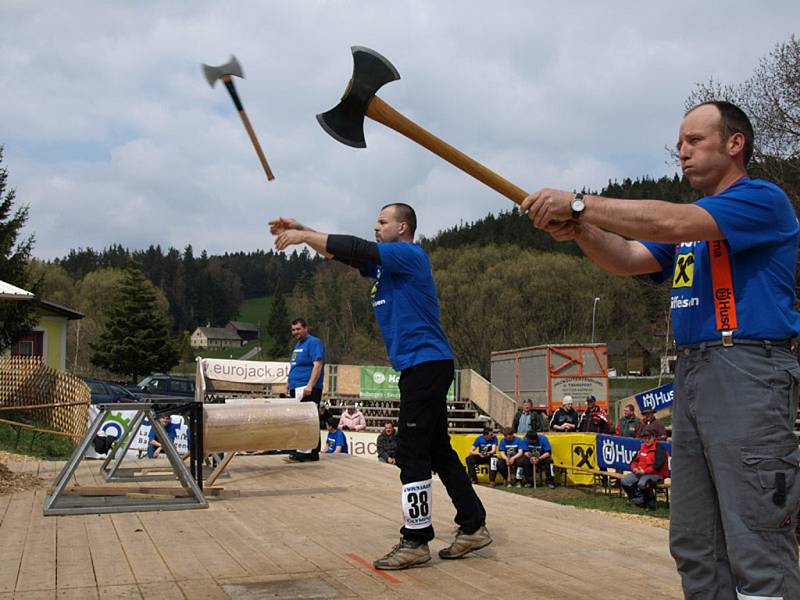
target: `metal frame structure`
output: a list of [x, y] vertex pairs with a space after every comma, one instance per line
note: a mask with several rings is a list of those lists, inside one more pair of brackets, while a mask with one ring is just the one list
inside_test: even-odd
[[[99, 404], [99, 413], [90, 424], [86, 433], [57, 478], [52, 490], [45, 498], [44, 515], [113, 513], [161, 510], [177, 510], [193, 508], [208, 508], [208, 503], [203, 491], [202, 475], [203, 459], [203, 402], [168, 403], [162, 400], [155, 400], [132, 403], [113, 403]], [[131, 495], [85, 495], [65, 493], [67, 485], [111, 410], [133, 410], [137, 413], [127, 426], [120, 439], [101, 466], [101, 472], [104, 479], [109, 482], [151, 481], [156, 480], [178, 480], [185, 492], [183, 496], [167, 497], [163, 494], [136, 494], [136, 488], [130, 488]], [[155, 436], [161, 444], [172, 468], [172, 474], [147, 476], [142, 469], [120, 469], [121, 464], [144, 418], [148, 419], [155, 430]], [[158, 419], [159, 415], [173, 413], [177, 410], [188, 410], [190, 425], [190, 466], [188, 470]]]

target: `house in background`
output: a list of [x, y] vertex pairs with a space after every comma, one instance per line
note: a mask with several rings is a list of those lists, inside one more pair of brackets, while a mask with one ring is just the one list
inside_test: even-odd
[[212, 327], [197, 327], [190, 337], [190, 344], [193, 349], [210, 349], [237, 348], [242, 346], [244, 342], [241, 337], [237, 333], [226, 328]]
[[247, 341], [255, 340], [259, 338], [259, 325], [252, 323], [235, 321], [231, 321], [226, 325], [226, 329], [237, 333], [242, 340]]
[[40, 299], [33, 299], [34, 311], [38, 322], [29, 336], [16, 340], [10, 348], [10, 354], [24, 356], [41, 356], [46, 365], [54, 369], [66, 370], [67, 321], [82, 319], [85, 315], [75, 310], [55, 303]]

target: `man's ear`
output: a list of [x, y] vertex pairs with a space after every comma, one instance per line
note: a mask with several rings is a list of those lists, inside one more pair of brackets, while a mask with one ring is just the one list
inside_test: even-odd
[[732, 134], [728, 139], [726, 145], [729, 156], [734, 156], [738, 154], [743, 154], [745, 147], [745, 137], [743, 133], [739, 132]]

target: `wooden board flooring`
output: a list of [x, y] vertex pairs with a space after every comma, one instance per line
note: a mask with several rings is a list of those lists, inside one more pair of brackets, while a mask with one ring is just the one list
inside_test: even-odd
[[[405, 571], [378, 573], [367, 566], [399, 541], [400, 511], [398, 470], [392, 466], [350, 456], [323, 457], [319, 463], [286, 464], [280, 456], [237, 456], [230, 468], [231, 477], [220, 479], [217, 485], [241, 492], [237, 498], [209, 498], [209, 509], [104, 515], [42, 516], [45, 488], [0, 497], [0, 600], [45, 598], [186, 599], [329, 598], [427, 598], [467, 600], [486, 593], [511, 598], [638, 599], [646, 588], [650, 597], [681, 598], [679, 579], [668, 551], [666, 530], [596, 512], [584, 511], [483, 487], [478, 488], [495, 543], [463, 560], [440, 561], [436, 553], [452, 540], [454, 511], [440, 482], [434, 481], [434, 523], [438, 537], [430, 545], [434, 559], [425, 566]], [[11, 469], [35, 473], [51, 484], [60, 470], [61, 463], [33, 462], [9, 464]], [[100, 485], [99, 461], [83, 461], [73, 484]]]

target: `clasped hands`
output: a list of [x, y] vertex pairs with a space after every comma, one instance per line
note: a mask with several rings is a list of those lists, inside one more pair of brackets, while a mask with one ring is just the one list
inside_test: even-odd
[[521, 213], [526, 214], [533, 223], [535, 227], [548, 233], [558, 241], [565, 241], [574, 239], [577, 235], [578, 229], [578, 223], [572, 219], [572, 202], [576, 195], [571, 193], [548, 188], [544, 188], [527, 196], [520, 205]]
[[280, 217], [269, 222], [270, 233], [276, 236], [275, 245], [276, 249], [281, 251], [292, 245], [302, 244], [304, 240], [303, 233], [306, 229], [304, 225], [291, 218]]

